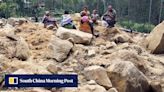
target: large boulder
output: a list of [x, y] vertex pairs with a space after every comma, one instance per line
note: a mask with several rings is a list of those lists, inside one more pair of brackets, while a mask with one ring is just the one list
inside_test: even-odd
[[122, 43], [129, 42], [131, 40], [129, 36], [124, 34], [119, 34], [115, 36], [112, 40], [116, 42], [117, 43]]
[[130, 35], [129, 36], [126, 32], [122, 31], [117, 27], [112, 27], [114, 28], [108, 28], [102, 33], [100, 35], [101, 38], [108, 39], [112, 41], [115, 41], [117, 43], [126, 43], [124, 42], [134, 43], [135, 42]]
[[161, 24], [157, 25], [146, 39], [144, 43], [145, 43], [146, 47], [151, 51], [151, 53], [155, 54], [159, 54], [164, 53], [164, 20]]
[[80, 21], [81, 17], [80, 13], [76, 13], [71, 15], [73, 21]]
[[57, 60], [59, 62], [60, 62], [64, 61], [67, 57], [69, 53], [73, 47], [73, 44], [70, 42], [69, 41], [60, 39], [54, 36], [52, 36], [50, 43], [48, 46], [47, 54], [47, 58], [49, 58]]
[[[18, 41], [14, 41], [10, 39], [8, 39], [5, 35], [5, 33], [0, 32], [0, 37], [1, 35], [0, 39], [0, 54], [2, 54], [6, 56], [7, 58], [11, 58], [15, 57], [15, 53], [16, 49], [15, 49], [17, 42]], [[3, 34], [1, 34], [1, 33], [2, 33]]]
[[95, 80], [99, 85], [103, 86], [108, 89], [112, 87], [112, 84], [110, 80], [107, 75], [107, 73], [105, 69], [99, 66], [91, 66], [84, 69], [84, 74], [88, 80]]
[[59, 38], [64, 39], [74, 38], [73, 39], [74, 43], [81, 44], [90, 44], [90, 43], [92, 39], [92, 34], [87, 33], [80, 31], [72, 29], [68, 29], [61, 27], [59, 28], [58, 29], [56, 34]]
[[17, 42], [16, 49], [16, 56], [18, 59], [23, 60], [23, 61], [28, 59], [30, 56], [30, 52], [28, 44], [21, 36], [20, 38]]
[[135, 67], [134, 64], [128, 61], [116, 61], [118, 62], [114, 62], [111, 64], [112, 65], [108, 67], [107, 71], [108, 75], [112, 82], [113, 86], [117, 88], [118, 90], [118, 92], [149, 92], [149, 84], [147, 79], [146, 76]]
[[112, 60], [120, 59], [124, 61], [130, 61], [141, 71], [145, 73], [147, 69], [146, 70], [145, 64], [147, 64], [146, 60], [144, 60], [144, 58], [142, 56], [138, 55], [138, 54], [135, 50], [127, 49], [123, 49], [116, 51], [115, 49], [115, 52], [114, 50], [112, 54], [108, 55], [109, 60], [113, 61]]

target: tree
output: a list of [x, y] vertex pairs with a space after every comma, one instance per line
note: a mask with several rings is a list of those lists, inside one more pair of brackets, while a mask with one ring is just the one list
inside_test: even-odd
[[148, 22], [151, 23], [151, 19], [152, 7], [152, 0], [150, 0], [149, 13], [149, 17]]

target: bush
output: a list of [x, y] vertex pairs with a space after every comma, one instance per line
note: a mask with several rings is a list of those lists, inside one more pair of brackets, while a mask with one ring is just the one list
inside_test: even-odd
[[4, 18], [8, 18], [8, 17], [16, 15], [15, 14], [15, 12], [13, 12], [15, 8], [14, 9], [15, 5], [16, 4], [10, 3], [0, 3], [0, 17]]
[[137, 23], [130, 21], [122, 21], [118, 23], [120, 25], [125, 28], [134, 30], [135, 31], [147, 33], [151, 32], [151, 31], [155, 26], [151, 24], [147, 23], [143, 24], [145, 23]]

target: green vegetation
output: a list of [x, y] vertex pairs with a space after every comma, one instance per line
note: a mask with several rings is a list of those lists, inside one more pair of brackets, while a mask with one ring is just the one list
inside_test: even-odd
[[10, 2], [2, 2], [4, 3], [0, 3], [0, 16], [7, 18], [8, 17], [17, 15], [15, 14], [16, 13], [12, 11], [15, 11], [15, 6], [16, 8], [15, 4], [14, 4]]
[[120, 25], [125, 28], [134, 30], [135, 31], [147, 33], [151, 32], [151, 30], [156, 26], [148, 23], [138, 23], [130, 21], [122, 21], [118, 23]]
[[[156, 25], [163, 20], [164, 20], [164, 0], [118, 0], [2, 0], [0, 3], [0, 17], [4, 17], [7, 18], [13, 16], [20, 17], [29, 16], [27, 17], [37, 16], [41, 17], [44, 13], [44, 11], [48, 11], [47, 10], [52, 12], [54, 16], [60, 16], [63, 12], [64, 10], [68, 10], [72, 12], [70, 13], [80, 12], [84, 6], [88, 6], [88, 8], [92, 13], [92, 10], [96, 9], [98, 10], [100, 15], [102, 15], [106, 10], [108, 5], [113, 5], [117, 12], [117, 18], [121, 25], [127, 27], [127, 28], [131, 28], [134, 30], [138, 30], [142, 32], [150, 32], [150, 31], [153, 27], [153, 25]], [[125, 20], [129, 20], [130, 21], [125, 21]]]

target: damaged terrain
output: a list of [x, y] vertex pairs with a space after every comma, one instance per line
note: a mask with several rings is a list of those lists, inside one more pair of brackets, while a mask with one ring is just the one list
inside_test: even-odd
[[[49, 30], [44, 28], [42, 24], [30, 22], [24, 19], [15, 20], [10, 18], [10, 21], [4, 22], [4, 26], [0, 30], [0, 90], [3, 92], [164, 92], [164, 26], [164, 22], [158, 25], [150, 34], [138, 33], [130, 33], [123, 31], [118, 27], [106, 29], [101, 26], [94, 27], [99, 34], [99, 37], [93, 37], [91, 34], [82, 32], [78, 30], [68, 29], [60, 27], [55, 30]], [[4, 87], [4, 74], [78, 74], [78, 88], [20, 88], [22, 89], [14, 88], [8, 88]]]

